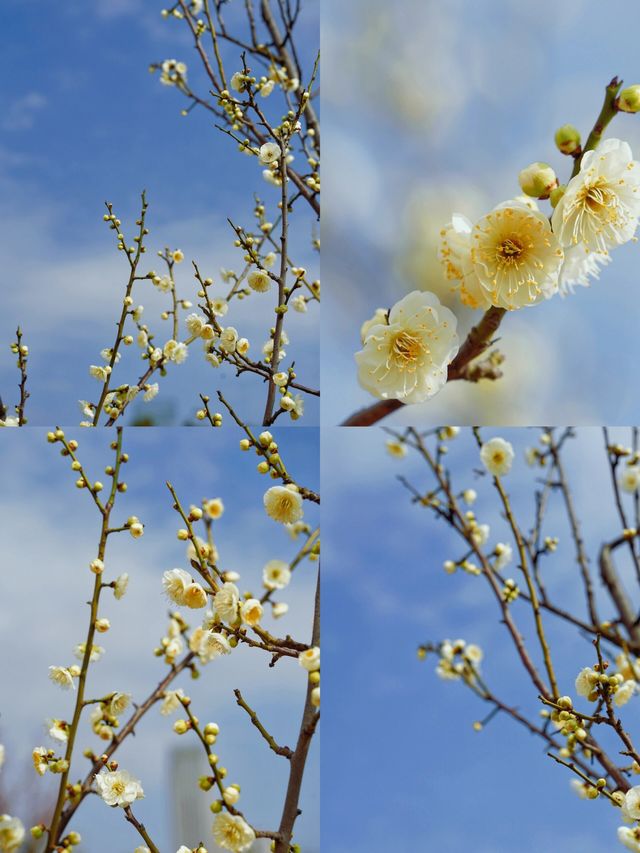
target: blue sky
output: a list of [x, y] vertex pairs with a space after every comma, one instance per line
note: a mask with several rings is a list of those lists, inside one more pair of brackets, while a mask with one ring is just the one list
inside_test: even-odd
[[[86, 568], [95, 555], [99, 523], [87, 494], [76, 489], [69, 466], [45, 440], [45, 429], [4, 430], [0, 450], [3, 487], [0, 499], [0, 531], [4, 569], [0, 582], [0, 663], [9, 689], [2, 689], [0, 740], [6, 746], [7, 762], [1, 774], [9, 789], [25, 778], [32, 783], [31, 749], [49, 743], [42, 724], [50, 716], [68, 717], [72, 698], [48, 681], [48, 665], [72, 663], [72, 648], [84, 638], [90, 576]], [[128, 690], [140, 701], [163, 676], [166, 667], [151, 653], [166, 629], [167, 604], [161, 589], [162, 572], [175, 566], [187, 568], [184, 547], [174, 536], [179, 525], [164, 482], [169, 479], [186, 505], [211, 497], [222, 496], [226, 508], [216, 536], [223, 566], [242, 572], [241, 585], [259, 587], [263, 565], [270, 559], [291, 559], [298, 549], [285, 530], [266, 516], [261, 499], [270, 482], [255, 471], [255, 457], [238, 450], [239, 429], [227, 427], [204, 434], [194, 447], [192, 433], [184, 430], [125, 430], [124, 445], [130, 456], [127, 472], [128, 490], [115, 512], [115, 520], [137, 514], [146, 525], [144, 538], [135, 541], [126, 535], [113, 537], [105, 563], [110, 576], [127, 570], [131, 578], [128, 594], [118, 603], [106, 595], [103, 614], [111, 619], [111, 631], [100, 639], [107, 653], [90, 671], [90, 691]], [[305, 674], [295, 661], [284, 661], [271, 671], [268, 657], [240, 651], [203, 669], [201, 680], [180, 679], [201, 720], [215, 720], [222, 728], [217, 747], [230, 779], [242, 785], [242, 806], [259, 827], [277, 824], [286, 785], [286, 763], [272, 754], [236, 704], [231, 690], [238, 686], [280, 742], [295, 743], [305, 688]], [[168, 775], [177, 750], [193, 748], [194, 742], [179, 738], [170, 730], [174, 718], [161, 717], [157, 709], [151, 711], [135, 737], [123, 746], [118, 761], [141, 780], [147, 797], [135, 807], [162, 852], [175, 850], [181, 842], [194, 847], [200, 839], [174, 838]], [[74, 827], [86, 839], [82, 849], [98, 850], [107, 832], [113, 853], [130, 853], [139, 841], [121, 813], [113, 812], [93, 797], [79, 811]], [[318, 432], [309, 430], [273, 431], [290, 471], [310, 488], [318, 488]], [[304, 562], [283, 599], [290, 603], [290, 612], [277, 623], [277, 629], [306, 639], [310, 631], [315, 581], [315, 564]], [[319, 851], [319, 742], [313, 744], [302, 797], [298, 839], [305, 850]], [[78, 431], [80, 459], [95, 478], [111, 460], [108, 433]], [[11, 812], [24, 815], [33, 789], [52, 792], [55, 782], [49, 775], [29, 786]], [[211, 798], [198, 790], [196, 777], [192, 793], [205, 810]], [[305, 503], [305, 519], [318, 524], [317, 506]], [[84, 729], [79, 746], [95, 745], [95, 738]], [[86, 761], [80, 756], [77, 773], [84, 775]]]
[[[435, 674], [436, 658], [418, 662], [415, 649], [422, 642], [461, 638], [481, 645], [486, 655], [481, 669], [498, 696], [535, 717], [539, 709], [533, 689], [523, 675], [484, 579], [461, 574], [445, 575], [442, 561], [461, 556], [461, 549], [450, 529], [413, 504], [395, 475], [402, 474], [422, 490], [431, 482], [425, 466], [411, 453], [403, 461], [390, 458], [385, 449], [386, 434], [381, 429], [347, 430], [334, 428], [323, 431], [324, 526], [323, 627], [324, 646], [323, 843], [335, 853], [380, 853], [391, 849], [489, 853], [532, 853], [560, 849], [565, 853], [608, 853], [616, 848], [615, 831], [620, 822], [608, 803], [580, 801], [569, 787], [569, 773], [544, 756], [543, 745], [509, 720], [497, 717], [479, 734], [471, 726], [489, 711], [459, 684], [441, 681]], [[601, 543], [619, 534], [600, 430], [586, 428], [566, 448], [566, 463], [588, 552], [594, 561]], [[471, 486], [477, 490], [476, 518], [491, 525], [490, 543], [510, 540], [496, 507], [489, 478], [473, 475], [480, 462], [474, 439], [468, 431], [450, 443], [448, 461], [456, 490]], [[550, 597], [582, 616], [584, 609], [570, 537], [559, 499], [551, 503], [546, 534], [560, 537], [559, 548], [543, 569]], [[485, 428], [483, 438], [500, 435], [512, 442], [517, 454], [514, 468], [504, 480], [521, 525], [528, 531], [534, 515], [533, 488], [538, 472], [525, 465], [524, 448], [536, 444], [539, 431]], [[562, 691], [575, 695], [573, 683], [580, 668], [595, 663], [592, 645], [550, 618], [545, 619]], [[636, 696], [624, 717], [633, 735], [639, 700]], [[536, 637], [521, 608], [512, 610], [528, 638]], [[613, 430], [612, 439], [631, 444], [628, 430]], [[630, 567], [621, 562], [619, 568], [628, 583]]]
[[[173, 56], [186, 60], [192, 81], [201, 80], [192, 46], [180, 22], [161, 20], [162, 4], [128, 0], [102, 0], [89, 4], [75, 0], [54, 6], [41, 0], [6, 0], [0, 71], [10, 82], [0, 96], [0, 221], [5, 245], [0, 320], [0, 340], [8, 346], [19, 321], [31, 347], [31, 423], [79, 422], [76, 399], [96, 395], [96, 384], [87, 373], [102, 348], [111, 344], [126, 279], [126, 265], [102, 220], [105, 199], [111, 201], [124, 224], [138, 218], [140, 191], [146, 187], [150, 204], [149, 269], [155, 265], [153, 252], [167, 245], [184, 250], [187, 262], [177, 270], [179, 291], [195, 303], [191, 257], [217, 281], [220, 267], [239, 268], [240, 262], [226, 218], [251, 226], [254, 192], [259, 192], [268, 205], [277, 203], [277, 190], [264, 182], [255, 161], [237, 153], [234, 142], [214, 129], [211, 120], [199, 110], [181, 118], [182, 98], [148, 72], [148, 65]], [[171, 370], [154, 410], [159, 423], [180, 424], [197, 409], [197, 392], [226, 388], [252, 419], [264, 404], [262, 389], [249, 376], [236, 383], [225, 371], [216, 373], [194, 352], [182, 370]], [[309, 385], [318, 385], [317, 311], [302, 315], [291, 311], [289, 355], [295, 358]], [[267, 335], [263, 301], [249, 299], [230, 315], [258, 352]], [[308, 0], [300, 21], [301, 54], [309, 59], [318, 43], [318, 3]], [[294, 238], [294, 257], [311, 271], [317, 265], [309, 247], [310, 217], [301, 209], [299, 230]], [[10, 354], [2, 342], [0, 350], [0, 390], [13, 406], [14, 371]], [[158, 304], [145, 281], [135, 298], [147, 306], [149, 325], [161, 329]], [[317, 423], [317, 404], [309, 400], [307, 424]], [[235, 53], [226, 53], [230, 68], [241, 63]], [[230, 4], [226, 18], [233, 23], [238, 5]], [[138, 360], [125, 375], [138, 372]]]
[[[517, 172], [534, 160], [550, 161], [564, 180], [570, 163], [554, 149], [553, 135], [557, 127], [571, 121], [586, 135], [599, 112], [606, 83], [616, 74], [630, 84], [640, 80], [636, 40], [640, 11], [634, 0], [623, 0], [614, 7], [581, 0], [537, 3], [403, 0], [390, 5], [382, 0], [327, 1], [324, 6], [323, 33], [325, 51], [333, 57], [324, 74], [323, 93], [326, 125], [324, 257], [330, 305], [325, 309], [323, 363], [327, 383], [323, 422], [333, 424], [374, 399], [358, 387], [352, 353], [359, 348], [359, 326], [380, 306], [390, 306], [410, 289], [438, 289], [441, 274], [435, 259], [434, 239], [454, 209], [474, 219], [518, 192]], [[411, 407], [394, 416], [395, 423], [574, 423], [633, 422], [638, 412], [635, 376], [640, 344], [636, 333], [638, 244], [630, 243], [614, 252], [612, 264], [589, 289], [580, 288], [571, 299], [556, 299], [506, 318], [500, 344], [507, 356], [506, 379], [493, 388], [455, 383], [427, 404]], [[611, 126], [608, 134], [626, 139], [640, 157], [640, 118], [620, 115]], [[461, 332], [471, 327], [472, 313], [459, 313]]]

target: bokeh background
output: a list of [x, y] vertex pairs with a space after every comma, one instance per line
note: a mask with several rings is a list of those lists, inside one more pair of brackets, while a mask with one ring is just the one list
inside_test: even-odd
[[[73, 473], [41, 429], [4, 430], [0, 449], [3, 486], [0, 496], [0, 601], [0, 667], [4, 675], [0, 701], [0, 742], [6, 747], [6, 763], [0, 772], [3, 806], [9, 798], [11, 812], [28, 822], [40, 803], [49, 804], [59, 777], [36, 777], [30, 760], [33, 746], [51, 745], [43, 723], [50, 717], [69, 719], [74, 695], [61, 691], [48, 678], [48, 665], [73, 663], [73, 648], [86, 637], [87, 597], [92, 584], [87, 564], [95, 557], [100, 518], [88, 494], [75, 488]], [[132, 693], [134, 701], [142, 701], [163, 677], [168, 667], [152, 653], [165, 631], [170, 606], [162, 593], [161, 573], [176, 566], [188, 568], [184, 545], [174, 535], [180, 525], [164, 481], [171, 480], [185, 506], [216, 495], [224, 499], [225, 513], [214, 529], [222, 567], [241, 572], [240, 588], [260, 588], [263, 565], [270, 559], [290, 560], [299, 548], [285, 529], [266, 516], [261, 498], [272, 481], [255, 472], [255, 457], [238, 449], [239, 429], [226, 427], [204, 434], [195, 447], [189, 430], [125, 430], [124, 447], [131, 457], [125, 472], [129, 490], [117, 500], [114, 521], [136, 514], [145, 524], [145, 535], [135, 542], [126, 534], [111, 537], [105, 563], [108, 580], [126, 570], [130, 576], [129, 591], [120, 602], [105, 593], [101, 610], [111, 621], [111, 630], [99, 638], [106, 655], [89, 670], [88, 691], [93, 698], [114, 690]], [[232, 690], [238, 686], [280, 743], [295, 744], [305, 695], [305, 675], [295, 660], [284, 660], [270, 670], [268, 654], [239, 647], [228, 657], [207, 664], [196, 682], [185, 673], [174, 682], [193, 698], [194, 713], [203, 721], [217, 721], [221, 730], [216, 747], [230, 781], [242, 785], [241, 808], [259, 828], [277, 827], [287, 783], [287, 763], [271, 753], [236, 702]], [[120, 765], [142, 780], [145, 796], [133, 809], [161, 851], [175, 851], [181, 843], [193, 848], [202, 840], [213, 851], [209, 803], [215, 798], [198, 790], [197, 779], [208, 767], [196, 740], [172, 733], [175, 716], [162, 717], [156, 705], [117, 753]], [[83, 835], [83, 851], [108, 851], [130, 853], [141, 841], [120, 810], [110, 810], [98, 797], [88, 797], [71, 826]], [[304, 639], [310, 636], [317, 565], [304, 561], [279, 599], [289, 602], [290, 612], [276, 622], [267, 614], [266, 626]], [[318, 488], [318, 430], [273, 431], [289, 470], [306, 486]], [[303, 811], [296, 828], [297, 841], [310, 853], [319, 851], [319, 742], [312, 744], [300, 805]], [[113, 457], [108, 445], [114, 434], [81, 430], [79, 455], [91, 477], [97, 478]], [[99, 742], [86, 725], [80, 728], [78, 757], [70, 778], [86, 774], [87, 762], [80, 753], [88, 746], [99, 751]], [[182, 803], [189, 798], [195, 819], [190, 832], [176, 838], [176, 798]], [[318, 508], [305, 501], [305, 520], [318, 524]], [[183, 768], [185, 757], [195, 751], [197, 759], [188, 772]], [[204, 825], [205, 837], [190, 837]]]
[[[485, 653], [482, 669], [486, 681], [500, 698], [535, 719], [540, 708], [533, 686], [524, 675], [485, 579], [461, 573], [446, 575], [442, 562], [464, 555], [458, 536], [423, 507], [411, 503], [409, 492], [395, 478], [401, 474], [425, 493], [433, 482], [425, 464], [413, 453], [398, 461], [385, 450], [386, 433], [380, 429], [350, 430], [334, 428], [323, 432], [324, 526], [323, 602], [324, 708], [322, 843], [333, 853], [385, 853], [389, 850], [494, 853], [557, 851], [564, 853], [607, 853], [620, 848], [615, 833], [621, 819], [606, 801], [581, 801], [570, 787], [571, 773], [546, 758], [543, 742], [501, 714], [478, 733], [471, 727], [491, 710], [458, 682], [444, 682], [435, 674], [436, 656], [419, 661], [415, 653], [420, 643], [460, 638], [480, 644]], [[602, 591], [596, 574], [600, 545], [620, 534], [602, 436], [598, 428], [584, 428], [566, 446], [565, 463], [600, 598]], [[473, 472], [482, 466], [470, 429], [449, 443], [448, 464], [455, 491], [470, 487], [477, 489], [476, 518], [491, 527], [489, 550], [499, 541], [512, 542], [499, 510], [490, 478]], [[546, 535], [559, 536], [558, 552], [546, 558], [541, 571], [551, 600], [583, 617], [584, 599], [560, 494], [550, 501]], [[499, 435], [512, 442], [517, 456], [511, 471], [503, 480], [522, 530], [529, 531], [535, 515], [534, 492], [542, 472], [526, 466], [524, 450], [538, 443], [539, 430], [483, 428], [483, 440]], [[562, 693], [575, 694], [574, 680], [580, 669], [596, 662], [592, 643], [547, 614], [543, 616]], [[636, 607], [640, 602], [636, 581], [622, 551], [614, 559]], [[524, 604], [511, 607], [538, 662], [535, 633]], [[623, 718], [632, 737], [638, 738], [638, 696], [625, 707]], [[631, 444], [629, 430], [613, 429], [611, 440]], [[520, 581], [514, 561], [503, 573]], [[628, 513], [632, 514], [632, 498], [624, 495]], [[603, 619], [612, 615], [610, 607], [601, 607]]]
[[[133, 225], [139, 213], [140, 193], [146, 187], [149, 204], [147, 270], [163, 267], [154, 252], [168, 246], [185, 251], [185, 262], [176, 268], [179, 295], [197, 304], [191, 260], [217, 283], [212, 295], [226, 294], [228, 287], [220, 282], [219, 268], [242, 270], [241, 258], [226, 218], [253, 228], [254, 193], [259, 193], [271, 211], [278, 204], [278, 190], [264, 181], [257, 160], [238, 153], [234, 141], [213, 127], [212, 117], [199, 109], [182, 118], [186, 100], [148, 71], [149, 64], [169, 58], [184, 59], [195, 92], [208, 93], [185, 22], [161, 19], [162, 2], [139, 0], [72, 0], [54, 5], [43, 0], [7, 0], [3, 4], [3, 31], [0, 72], [5, 82], [0, 97], [0, 245], [3, 257], [0, 290], [0, 392], [6, 404], [15, 405], [16, 370], [8, 346], [20, 322], [31, 350], [29, 418], [32, 424], [77, 423], [82, 417], [76, 400], [96, 398], [100, 385], [88, 375], [89, 364], [100, 364], [100, 349], [112, 345], [129, 268], [102, 219], [108, 199], [125, 225]], [[183, 424], [199, 407], [198, 393], [223, 389], [252, 421], [262, 414], [266, 391], [253, 374], [235, 381], [233, 371], [211, 369], [195, 344], [184, 366], [172, 365], [153, 404], [133, 404], [125, 423], [150, 414], [157, 424]], [[296, 360], [301, 381], [319, 387], [319, 313], [315, 304], [306, 314], [288, 314], [289, 356]], [[256, 294], [232, 307], [225, 321], [251, 340], [254, 357], [268, 337], [264, 306], [272, 310], [271, 296]], [[167, 325], [158, 318], [167, 303], [146, 280], [134, 288], [134, 302], [145, 304], [145, 320], [162, 341], [171, 336]], [[292, 250], [295, 261], [317, 275], [317, 257], [310, 246], [314, 220], [300, 205]], [[299, 22], [299, 48], [303, 62], [312, 62], [318, 45], [318, 0], [306, 0]], [[138, 347], [131, 347], [121, 362], [123, 382], [141, 374]], [[243, 25], [244, 3], [227, 3], [224, 15], [229, 29]], [[319, 416], [317, 398], [307, 397], [307, 424], [316, 424]], [[223, 51], [230, 70], [242, 67], [237, 49]]]
[[[392, 4], [380, 0], [326, 1], [323, 7], [323, 50], [332, 57], [324, 71], [323, 88], [327, 140], [323, 240], [325, 275], [330, 284], [323, 325], [324, 423], [335, 424], [374, 399], [357, 385], [353, 353], [360, 348], [359, 327], [380, 306], [389, 307], [411, 289], [430, 289], [455, 308], [463, 336], [479, 315], [454, 302], [436, 259], [436, 235], [454, 210], [474, 219], [519, 192], [518, 171], [534, 160], [550, 162], [565, 181], [573, 163], [554, 149], [553, 134], [562, 123], [574, 123], [586, 137], [600, 109], [606, 84], [617, 74], [629, 84], [640, 81], [636, 39], [640, 10], [635, 0], [622, 0], [614, 6], [583, 0], [542, 0], [533, 4], [502, 0], [478, 3], [471, 0], [401, 0]], [[504, 380], [473, 387], [455, 382], [427, 404], [411, 406], [392, 416], [395, 423], [575, 423], [633, 422], [638, 412], [635, 376], [640, 347], [638, 336], [638, 245], [630, 243], [614, 251], [612, 263], [590, 287], [506, 317], [499, 348], [507, 355]], [[640, 119], [625, 115], [616, 117], [608, 134], [626, 139], [640, 157]]]

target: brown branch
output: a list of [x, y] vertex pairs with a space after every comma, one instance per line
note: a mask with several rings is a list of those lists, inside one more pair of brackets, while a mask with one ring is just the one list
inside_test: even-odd
[[[314, 685], [309, 681], [298, 739], [294, 752], [290, 760], [290, 769], [288, 786], [278, 833], [279, 836], [275, 844], [274, 853], [289, 853], [294, 825], [300, 811], [298, 806], [303, 777], [310, 745], [319, 720], [320, 714], [313, 705], [311, 701], [311, 695]], [[314, 616], [311, 645], [317, 647], [320, 643], [320, 572], [318, 572], [316, 588]]]

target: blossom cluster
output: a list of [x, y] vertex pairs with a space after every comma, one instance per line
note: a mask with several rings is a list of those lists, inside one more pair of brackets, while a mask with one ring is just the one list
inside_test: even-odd
[[[610, 137], [582, 151], [579, 132], [567, 125], [556, 133], [556, 142], [561, 152], [575, 158], [574, 172], [567, 184], [561, 184], [549, 164], [536, 162], [521, 171], [519, 181], [523, 194], [500, 203], [474, 223], [457, 211], [440, 232], [438, 255], [446, 276], [464, 306], [486, 312], [507, 312], [537, 304], [558, 294], [567, 295], [577, 286], [588, 286], [610, 260], [610, 251], [634, 239], [640, 217], [640, 163], [634, 158], [628, 142]], [[376, 397], [408, 404], [424, 402], [435, 395], [448, 381], [450, 367], [460, 351], [456, 316], [429, 291], [413, 291], [388, 310], [380, 308], [361, 327], [362, 348], [356, 355], [359, 385]], [[612, 111], [634, 111], [631, 86], [616, 100]], [[490, 341], [483, 340], [463, 363], [483, 353]], [[550, 199], [552, 215], [540, 211], [538, 200]]]

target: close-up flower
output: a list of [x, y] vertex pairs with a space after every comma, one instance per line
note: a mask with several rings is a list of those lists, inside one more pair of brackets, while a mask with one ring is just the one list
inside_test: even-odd
[[553, 213], [552, 222], [554, 231], [563, 246], [570, 247], [581, 245], [586, 253], [596, 252], [606, 256], [611, 248], [629, 241], [635, 234], [640, 214], [640, 163], [634, 160], [629, 144], [619, 139], [611, 138], [603, 141], [595, 150], [586, 152], [581, 161], [580, 171], [569, 182]]
[[391, 308], [386, 322], [371, 326], [367, 329], [363, 349], [355, 355], [358, 368], [358, 379], [363, 388], [375, 396], [385, 399], [397, 399], [407, 403], [422, 402], [436, 394], [447, 382], [447, 370], [458, 350], [457, 321], [452, 312], [440, 303], [433, 293], [413, 291]]
[[107, 805], [124, 807], [129, 806], [136, 800], [145, 797], [141, 784], [127, 771], [122, 769], [111, 771], [104, 768], [96, 776], [95, 780], [98, 793]]

